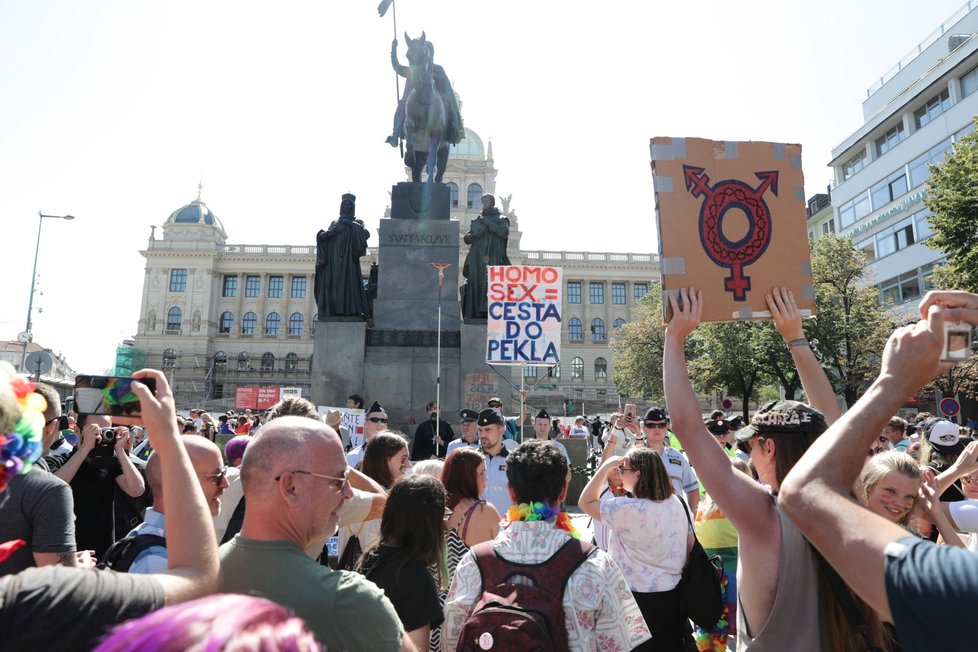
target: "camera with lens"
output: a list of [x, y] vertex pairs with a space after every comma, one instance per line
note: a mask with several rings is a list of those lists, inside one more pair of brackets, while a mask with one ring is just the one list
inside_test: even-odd
[[100, 433], [101, 439], [99, 445], [111, 447], [115, 445], [117, 438], [117, 433], [115, 428], [111, 427], [101, 428]]

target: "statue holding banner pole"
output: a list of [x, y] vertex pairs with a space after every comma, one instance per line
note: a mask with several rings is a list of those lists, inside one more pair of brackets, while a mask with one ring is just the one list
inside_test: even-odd
[[474, 319], [486, 319], [488, 312], [487, 292], [488, 288], [487, 275], [487, 266], [511, 265], [507, 252], [507, 247], [510, 224], [508, 218], [502, 216], [492, 195], [487, 194], [482, 197], [483, 209], [481, 215], [471, 222], [469, 231], [463, 239], [470, 247], [461, 272], [467, 281], [460, 289], [463, 318], [467, 320]]

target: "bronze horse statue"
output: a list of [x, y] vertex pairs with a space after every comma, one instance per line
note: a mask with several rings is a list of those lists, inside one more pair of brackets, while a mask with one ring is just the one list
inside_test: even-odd
[[406, 99], [403, 137], [406, 142], [404, 162], [412, 171], [412, 181], [420, 183], [422, 166], [426, 168], [428, 182], [442, 182], [448, 158], [449, 146], [461, 140], [460, 118], [451, 119], [454, 112], [457, 117], [457, 104], [444, 71], [433, 63], [433, 48], [423, 32], [420, 38], [412, 40], [405, 32], [409, 69], [408, 78], [411, 87]]

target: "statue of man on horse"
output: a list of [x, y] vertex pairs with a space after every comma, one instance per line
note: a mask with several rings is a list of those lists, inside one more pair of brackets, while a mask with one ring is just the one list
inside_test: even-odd
[[406, 78], [405, 89], [395, 113], [393, 131], [386, 141], [395, 148], [402, 138], [406, 145], [404, 157], [405, 164], [412, 169], [412, 181], [421, 181], [421, 168], [426, 165], [429, 181], [441, 182], [447, 162], [449, 145], [458, 143], [465, 135], [457, 100], [443, 68], [433, 62], [434, 48], [423, 32], [420, 38], [412, 39], [406, 34], [408, 67], [401, 65], [397, 56], [397, 39], [393, 40], [391, 54], [392, 65], [397, 74]]

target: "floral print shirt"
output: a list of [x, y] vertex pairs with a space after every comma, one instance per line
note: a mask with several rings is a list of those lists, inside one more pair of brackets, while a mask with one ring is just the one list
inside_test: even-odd
[[609, 553], [621, 569], [632, 591], [645, 593], [669, 591], [678, 585], [687, 556], [686, 546], [689, 529], [685, 508], [679, 498], [674, 495], [665, 500], [657, 501], [642, 498], [616, 497], [600, 503], [601, 523], [611, 530], [609, 541]]

